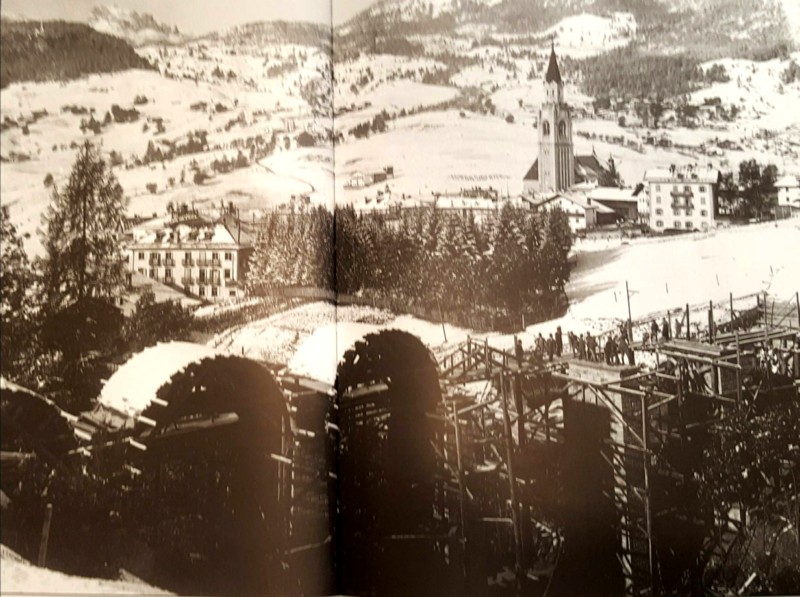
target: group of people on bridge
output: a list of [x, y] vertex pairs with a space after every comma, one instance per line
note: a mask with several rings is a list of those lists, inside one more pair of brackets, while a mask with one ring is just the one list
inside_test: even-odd
[[[635, 356], [629, 340], [628, 327], [624, 323], [620, 328], [619, 334], [608, 334], [603, 345], [600, 339], [589, 332], [576, 334], [571, 331], [567, 332], [567, 339], [573, 357], [583, 360], [598, 362], [604, 362], [610, 365], [635, 365]], [[553, 362], [555, 358], [561, 358], [564, 354], [564, 335], [562, 328], [558, 325], [555, 334], [551, 333], [546, 339], [540, 332], [536, 338], [533, 350], [533, 360], [538, 363], [543, 363], [546, 357], [549, 362]], [[525, 352], [521, 341], [518, 337], [515, 342], [515, 355], [521, 366]]]

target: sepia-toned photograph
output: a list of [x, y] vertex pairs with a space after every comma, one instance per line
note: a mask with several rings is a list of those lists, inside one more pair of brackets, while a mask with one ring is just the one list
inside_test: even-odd
[[301, 597], [555, 597], [799, 595], [800, 584], [800, 0], [2, 0], [0, 15], [0, 595], [149, 595]]

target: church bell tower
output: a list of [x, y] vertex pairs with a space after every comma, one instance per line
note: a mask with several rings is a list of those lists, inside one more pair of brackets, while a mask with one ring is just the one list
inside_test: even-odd
[[539, 141], [538, 175], [541, 193], [546, 193], [566, 190], [574, 184], [574, 156], [572, 138], [572, 126], [570, 110], [563, 97], [563, 84], [553, 44], [552, 47], [544, 82], [545, 100], [540, 108], [538, 133]]

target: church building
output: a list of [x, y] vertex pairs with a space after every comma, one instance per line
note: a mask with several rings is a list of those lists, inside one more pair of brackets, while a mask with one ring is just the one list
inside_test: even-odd
[[595, 155], [574, 155], [572, 135], [572, 119], [570, 106], [564, 102], [563, 82], [553, 44], [544, 80], [545, 100], [539, 110], [538, 141], [538, 157], [524, 176], [523, 187], [525, 194], [551, 194], [567, 190], [579, 183], [590, 183], [599, 184], [605, 169]]

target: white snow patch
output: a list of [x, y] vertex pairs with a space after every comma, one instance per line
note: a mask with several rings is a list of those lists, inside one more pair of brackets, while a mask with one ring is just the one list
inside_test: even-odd
[[189, 365], [207, 358], [212, 358], [219, 353], [206, 346], [187, 342], [160, 343], [146, 349], [132, 357], [123, 365], [106, 381], [99, 398], [101, 404], [132, 415], [138, 414], [149, 405], [159, 389], [175, 374], [183, 370]]

